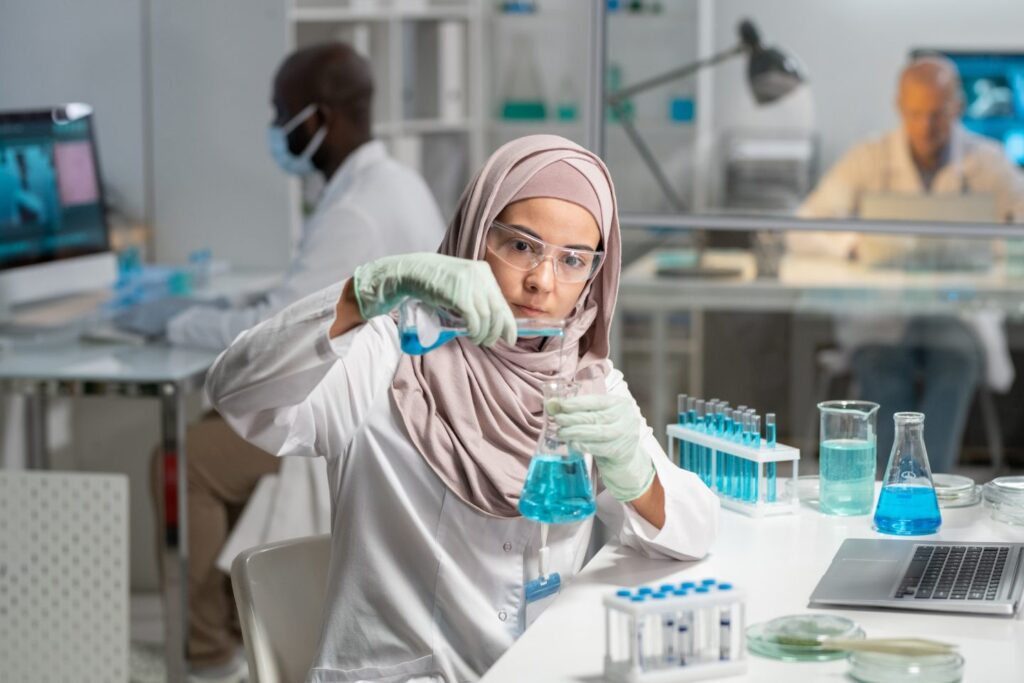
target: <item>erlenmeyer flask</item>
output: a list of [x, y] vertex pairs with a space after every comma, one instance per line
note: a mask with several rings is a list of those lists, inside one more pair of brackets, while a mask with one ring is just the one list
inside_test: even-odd
[[[558, 437], [556, 422], [545, 412], [545, 423], [529, 467], [519, 503], [519, 510], [525, 517], [543, 523], [568, 523], [580, 521], [594, 514], [596, 506], [592, 488], [585, 461], [581, 452]], [[578, 390], [578, 384], [556, 381], [547, 383], [543, 386], [545, 406], [550, 399], [574, 396]]]
[[[459, 336], [466, 336], [468, 333], [465, 321], [460, 317], [442, 308], [427, 304], [417, 299], [409, 298], [401, 303], [399, 309], [399, 328], [400, 342], [403, 352], [412, 355], [422, 355]], [[517, 337], [560, 337], [564, 335], [565, 320], [544, 318], [516, 318]]]
[[512, 39], [511, 58], [506, 67], [503, 89], [501, 118], [508, 120], [542, 120], [547, 118], [547, 110], [540, 73], [535, 61], [536, 50], [529, 36], [525, 34], [515, 34]]
[[897, 535], [911, 535], [928, 534], [937, 531], [941, 524], [941, 517], [935, 492], [923, 434], [925, 414], [910, 412], [901, 412], [894, 415], [896, 433], [874, 518], [875, 527], [879, 532]]

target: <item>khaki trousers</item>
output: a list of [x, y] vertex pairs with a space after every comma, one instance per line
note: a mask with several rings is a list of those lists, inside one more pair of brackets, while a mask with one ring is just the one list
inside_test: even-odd
[[[261, 476], [278, 472], [280, 460], [243, 440], [217, 414], [211, 413], [190, 427], [186, 433], [188, 489], [188, 654], [189, 664], [196, 667], [211, 667], [226, 663], [232, 658], [242, 640], [229, 576], [215, 565], [216, 559]], [[161, 452], [156, 450], [151, 470], [154, 501], [161, 500], [156, 494], [162, 482]], [[162, 511], [158, 511], [159, 528], [157, 538], [163, 538]]]

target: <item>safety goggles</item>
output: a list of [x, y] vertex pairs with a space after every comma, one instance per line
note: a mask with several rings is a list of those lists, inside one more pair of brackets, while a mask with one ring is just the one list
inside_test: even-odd
[[489, 229], [486, 242], [488, 251], [508, 265], [520, 271], [530, 271], [536, 268], [544, 261], [550, 259], [553, 265], [556, 278], [564, 282], [582, 282], [587, 280], [595, 273], [604, 257], [604, 252], [553, 245], [546, 242], [517, 228], [495, 220]]

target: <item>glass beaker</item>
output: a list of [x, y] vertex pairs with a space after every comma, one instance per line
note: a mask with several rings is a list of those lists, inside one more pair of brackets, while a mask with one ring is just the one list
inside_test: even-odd
[[895, 436], [874, 518], [875, 527], [879, 532], [897, 535], [916, 535], [934, 533], [941, 526], [941, 516], [933, 483], [923, 435], [925, 417], [923, 413], [909, 412], [894, 413]]
[[877, 439], [876, 422], [879, 405], [873, 402], [840, 400], [818, 403], [821, 424], [819, 454], [820, 476], [819, 509], [826, 514], [845, 516], [870, 514], [874, 498], [874, 488]]
[[[465, 321], [460, 317], [444, 309], [427, 304], [419, 300], [408, 298], [399, 306], [399, 328], [400, 342], [403, 352], [412, 355], [421, 355], [430, 351], [459, 336], [464, 336], [468, 334]], [[516, 318], [517, 337], [560, 337], [564, 335], [565, 320], [538, 318]]]
[[[558, 436], [558, 426], [545, 409], [544, 425], [534, 454], [531, 460], [519, 503], [519, 510], [525, 517], [541, 523], [568, 523], [580, 521], [594, 514], [596, 507], [593, 491], [583, 454], [571, 444], [562, 441]], [[573, 397], [578, 392], [579, 384], [554, 380], [543, 385], [545, 407], [551, 399]]]
[[543, 92], [541, 73], [537, 66], [535, 59], [536, 49], [529, 34], [517, 33], [512, 36], [511, 56], [507, 65], [503, 85], [504, 89], [501, 106], [501, 117], [506, 120], [543, 120], [547, 118], [547, 108]]

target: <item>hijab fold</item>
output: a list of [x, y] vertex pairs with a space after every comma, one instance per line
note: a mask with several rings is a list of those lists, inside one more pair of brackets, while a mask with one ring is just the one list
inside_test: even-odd
[[542, 345], [509, 345], [501, 341], [487, 350], [460, 337], [422, 356], [403, 356], [391, 384], [391, 396], [413, 445], [453, 494], [488, 516], [518, 517], [518, 500], [543, 423], [542, 383], [558, 378], [581, 382], [581, 393], [603, 393], [608, 371], [609, 331], [612, 320], [620, 270], [620, 238], [614, 189], [607, 169], [599, 157], [570, 141], [554, 135], [536, 135], [517, 139], [501, 147], [490, 157], [463, 194], [438, 253], [477, 261], [484, 257], [488, 228], [507, 204], [530, 197], [553, 197], [575, 202], [596, 216], [606, 258], [588, 283], [567, 323], [564, 340], [553, 339]]

